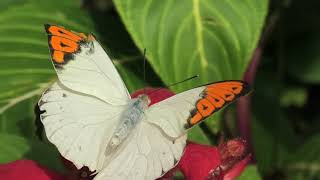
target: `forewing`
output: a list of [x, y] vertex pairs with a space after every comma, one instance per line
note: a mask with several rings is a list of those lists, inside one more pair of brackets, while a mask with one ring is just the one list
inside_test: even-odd
[[183, 92], [169, 98], [151, 106], [145, 113], [149, 122], [154, 124], [160, 127], [167, 135], [171, 137], [176, 138], [184, 134], [188, 129], [201, 122], [208, 117], [213, 114], [220, 109], [235, 101], [241, 96], [245, 95], [251, 90], [246, 82], [234, 80], [219, 82], [196, 88]]
[[173, 141], [172, 139], [168, 137], [157, 127], [151, 124], [142, 121], [138, 126], [136, 130], [132, 132], [132, 133], [128, 139], [122, 143], [121, 147], [112, 155], [112, 161], [104, 165], [104, 169], [93, 179], [95, 180], [116, 179], [119, 180], [153, 180], [162, 176], [163, 175], [177, 164], [183, 154], [186, 143], [186, 136], [183, 136]]
[[60, 82], [56, 82], [48, 90], [44, 92], [38, 104], [41, 111], [45, 111], [40, 116], [45, 129], [47, 138], [57, 147], [62, 156], [71, 161], [79, 169], [83, 166], [88, 166], [91, 171], [100, 170], [105, 159], [104, 151], [121, 117], [122, 112], [126, 109], [126, 106], [116, 106], [108, 104], [98, 98], [74, 91], [72, 91], [63, 86]]
[[104, 50], [91, 33], [87, 36], [81, 33], [76, 33], [59, 26], [53, 25], [45, 25], [45, 28], [48, 35], [48, 42], [53, 64], [57, 73], [59, 79], [63, 85], [72, 90], [90, 95], [95, 96], [111, 104], [125, 104], [131, 98], [125, 85], [112, 62]]

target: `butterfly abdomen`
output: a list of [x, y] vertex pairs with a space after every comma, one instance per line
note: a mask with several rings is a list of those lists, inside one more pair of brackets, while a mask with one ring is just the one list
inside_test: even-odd
[[147, 107], [148, 107], [148, 102], [144, 100], [146, 99], [141, 98], [137, 98], [139, 99], [133, 101], [133, 102], [128, 108], [128, 109], [123, 115], [121, 122], [119, 122], [118, 126], [115, 131], [111, 139], [109, 147], [114, 148], [121, 144], [128, 136], [141, 120], [144, 112]]

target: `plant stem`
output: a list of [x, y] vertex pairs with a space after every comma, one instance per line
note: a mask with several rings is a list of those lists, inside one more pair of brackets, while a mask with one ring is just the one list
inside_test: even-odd
[[[280, 17], [280, 13], [283, 7], [279, 7], [279, 8], [275, 10], [272, 14], [270, 14], [268, 22], [260, 38], [260, 40], [256, 49], [255, 50], [250, 63], [248, 66], [246, 73], [244, 75], [243, 80], [247, 82], [252, 86], [253, 86], [255, 79], [258, 67], [260, 63], [263, 50], [269, 37], [272, 33], [275, 28], [276, 23], [278, 22]], [[237, 119], [237, 123], [239, 130], [240, 136], [247, 141], [248, 147], [250, 151], [251, 151], [253, 155], [252, 157], [254, 158], [254, 153], [252, 144], [251, 133], [251, 95], [249, 94], [248, 96], [240, 98], [238, 102], [237, 103], [237, 113], [236, 111]]]

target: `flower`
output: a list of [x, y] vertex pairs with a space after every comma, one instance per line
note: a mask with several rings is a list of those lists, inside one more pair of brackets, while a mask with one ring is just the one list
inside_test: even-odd
[[167, 89], [163, 88], [160, 89], [148, 87], [147, 88], [138, 90], [133, 93], [132, 93], [131, 97], [134, 98], [135, 98], [144, 93], [146, 93], [149, 97], [151, 101], [150, 106], [154, 104], [170, 97], [175, 95], [174, 93]]
[[66, 176], [59, 174], [44, 167], [31, 160], [18, 160], [13, 162], [5, 164], [1, 164], [0, 167], [0, 179], [7, 180], [21, 180], [19, 179], [28, 180], [66, 180]]
[[239, 176], [243, 171], [248, 164], [251, 159], [251, 155], [247, 153], [246, 149], [246, 143], [241, 139], [235, 139], [220, 144], [218, 147], [198, 144], [193, 142], [188, 142], [185, 151], [178, 164], [178, 165], [161, 178], [159, 180], [170, 180], [173, 176], [176, 171], [181, 171], [183, 174], [186, 180], [231, 180]]

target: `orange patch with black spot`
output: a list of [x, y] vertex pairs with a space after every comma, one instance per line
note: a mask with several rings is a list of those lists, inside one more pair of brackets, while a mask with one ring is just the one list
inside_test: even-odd
[[50, 50], [52, 55], [52, 59], [55, 64], [61, 64], [65, 63], [66, 55], [68, 54], [72, 54], [78, 52], [80, 49], [80, 43], [81, 41], [85, 41], [87, 37], [82, 33], [75, 33], [66, 29], [65, 28], [53, 25], [45, 25], [45, 28], [48, 34]]
[[233, 102], [241, 96], [245, 95], [249, 93], [250, 89], [247, 83], [240, 81], [236, 81], [230, 80], [232, 81], [227, 81], [214, 83], [206, 86], [206, 87], [203, 93], [204, 94], [202, 98], [196, 102], [196, 113], [192, 115], [189, 120], [189, 125], [192, 126], [202, 121], [220, 109]]
[[77, 34], [70, 31], [71, 30], [66, 30], [65, 28], [53, 25], [49, 25], [48, 29], [47, 30], [48, 34], [53, 34], [51, 35], [67, 38], [73, 41], [78, 42], [83, 39], [84, 39], [85, 35], [82, 33], [79, 34], [81, 35], [77, 35]]
[[203, 117], [198, 110], [195, 115], [194, 114], [190, 121], [190, 124], [195, 124], [202, 120], [203, 118]]

